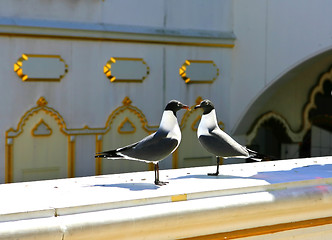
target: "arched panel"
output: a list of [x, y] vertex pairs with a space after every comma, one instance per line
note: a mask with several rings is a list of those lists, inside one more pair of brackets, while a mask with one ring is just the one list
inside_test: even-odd
[[6, 182], [17, 182], [72, 177], [73, 169], [73, 152], [72, 139], [65, 132], [65, 122], [59, 113], [53, 109], [46, 106], [47, 102], [44, 98], [40, 98], [37, 102], [37, 107], [32, 108], [23, 115], [16, 129], [9, 129], [6, 133]]
[[[136, 107], [131, 104], [131, 100], [127, 97], [122, 101], [123, 105], [115, 109], [110, 115], [106, 123], [106, 130], [105, 134], [97, 136], [97, 151], [98, 147], [102, 151], [119, 148], [140, 140], [153, 132], [147, 124], [147, 121], [143, 113]], [[96, 170], [97, 174], [105, 174], [126, 172], [141, 171], [149, 170], [150, 168], [148, 164], [141, 162], [126, 160], [115, 160], [97, 159], [97, 163]]]
[[235, 135], [247, 135], [253, 129], [259, 118], [269, 112], [273, 112], [286, 120], [289, 128], [297, 135], [294, 139], [292, 136], [293, 141], [300, 141], [310, 126], [310, 122], [308, 120], [308, 114], [307, 110], [311, 109], [307, 104], [311, 102], [310, 98], [315, 94], [313, 89], [316, 88], [316, 91], [321, 88], [317, 88], [320, 84], [321, 79], [330, 71], [331, 63], [332, 49], [328, 50], [313, 56], [311, 56], [294, 66], [291, 66], [286, 72], [282, 74], [270, 85], [266, 86], [248, 106], [247, 110], [242, 115], [240, 119], [231, 132]]

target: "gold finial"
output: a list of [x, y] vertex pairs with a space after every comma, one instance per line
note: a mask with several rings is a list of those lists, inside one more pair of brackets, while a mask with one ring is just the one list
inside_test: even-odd
[[126, 96], [123, 100], [123, 102], [122, 100], [123, 105], [130, 105], [132, 102], [130, 98]]
[[202, 97], [200, 96], [198, 97], [197, 97], [196, 101], [196, 105], [199, 105], [201, 101], [203, 101]]
[[36, 102], [38, 106], [46, 106], [48, 103], [44, 97], [40, 97], [37, 102]]

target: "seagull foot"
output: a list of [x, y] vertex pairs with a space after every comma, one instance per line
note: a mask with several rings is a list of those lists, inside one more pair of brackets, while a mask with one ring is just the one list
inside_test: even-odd
[[157, 181], [153, 182], [156, 184], [154, 185], [162, 186], [167, 184], [170, 182]]
[[211, 176], [218, 176], [219, 174], [219, 172], [215, 172], [217, 173], [209, 173], [206, 175]]

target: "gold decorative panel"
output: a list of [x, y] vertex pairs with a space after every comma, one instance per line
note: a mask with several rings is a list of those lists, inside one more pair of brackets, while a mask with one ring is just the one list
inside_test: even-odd
[[121, 134], [125, 134], [134, 133], [136, 131], [136, 127], [135, 126], [132, 122], [127, 116], [121, 123], [118, 128], [118, 132]]
[[[109, 116], [106, 122], [105, 128], [105, 132], [97, 138], [96, 147], [99, 151], [109, 150], [128, 145], [140, 140], [150, 134], [157, 129], [157, 127], [148, 125], [146, 117], [140, 109], [132, 105], [132, 101], [129, 97], [125, 97], [122, 102], [123, 105], [115, 109]], [[96, 175], [104, 174], [139, 171], [145, 171], [150, 169], [150, 166], [144, 163], [129, 160], [113, 161], [97, 158], [96, 161]]]
[[111, 82], [142, 82], [149, 74], [150, 68], [142, 58], [129, 58], [111, 57], [104, 67], [104, 74], [109, 78]]
[[23, 54], [17, 61], [14, 65], [14, 70], [20, 78], [24, 81], [59, 81], [65, 76], [68, 71], [68, 66], [62, 58], [58, 55], [43, 55], [27, 54]]
[[214, 82], [219, 75], [219, 70], [218, 68], [214, 62], [209, 60], [186, 60], [179, 70], [179, 74], [185, 82], [185, 83], [189, 84], [194, 83], [206, 83], [210, 84]]
[[43, 136], [50, 136], [52, 134], [52, 130], [46, 122], [42, 119], [33, 127], [33, 129], [31, 131], [32, 135], [36, 137]]
[[21, 118], [16, 129], [11, 128], [6, 131], [5, 174], [5, 179], [6, 183], [13, 182], [61, 178], [74, 176], [75, 158], [75, 142], [73, 136], [67, 134], [66, 125], [62, 117], [57, 111], [52, 108], [47, 106], [48, 104], [44, 97], [40, 97], [37, 102], [35, 107], [28, 110]]

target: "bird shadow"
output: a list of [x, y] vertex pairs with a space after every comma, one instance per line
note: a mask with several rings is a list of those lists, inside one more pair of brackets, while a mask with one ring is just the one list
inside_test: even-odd
[[285, 170], [269, 171], [259, 171], [252, 175], [248, 176], [226, 175], [221, 172], [218, 176], [213, 176], [205, 174], [197, 174], [181, 176], [172, 179], [172, 180], [189, 179], [248, 179], [263, 180], [271, 184], [279, 183], [283, 182], [292, 181], [299, 181], [315, 179], [324, 178], [332, 178], [332, 164], [326, 164], [322, 165], [317, 163], [316, 165], [306, 166], [302, 166], [289, 169]]
[[[322, 165], [318, 164], [316, 165], [296, 167], [291, 169], [286, 170], [268, 171], [259, 171], [252, 175], [248, 176], [226, 175], [221, 172], [218, 176], [212, 176], [205, 173], [199, 174], [188, 174], [176, 177], [170, 178], [168, 180], [195, 179], [246, 179], [263, 180], [271, 184], [286, 182], [291, 181], [299, 181], [315, 179], [322, 178], [332, 178], [332, 164], [326, 164]], [[87, 186], [90, 187], [121, 188], [130, 190], [131, 191], [158, 190], [161, 187], [152, 183], [132, 182], [127, 182], [125, 183], [103, 184], [98, 184]]]
[[131, 191], [136, 191], [151, 190], [155, 190], [161, 187], [151, 183], [117, 183], [115, 184], [102, 184], [90, 185], [90, 187], [99, 187], [116, 188], [121, 188], [128, 189]]
[[196, 174], [194, 175], [189, 175], [181, 176], [173, 178], [170, 179], [172, 180], [189, 179], [224, 179], [235, 178], [235, 176], [232, 176], [220, 174], [218, 176], [214, 176], [206, 174]]

